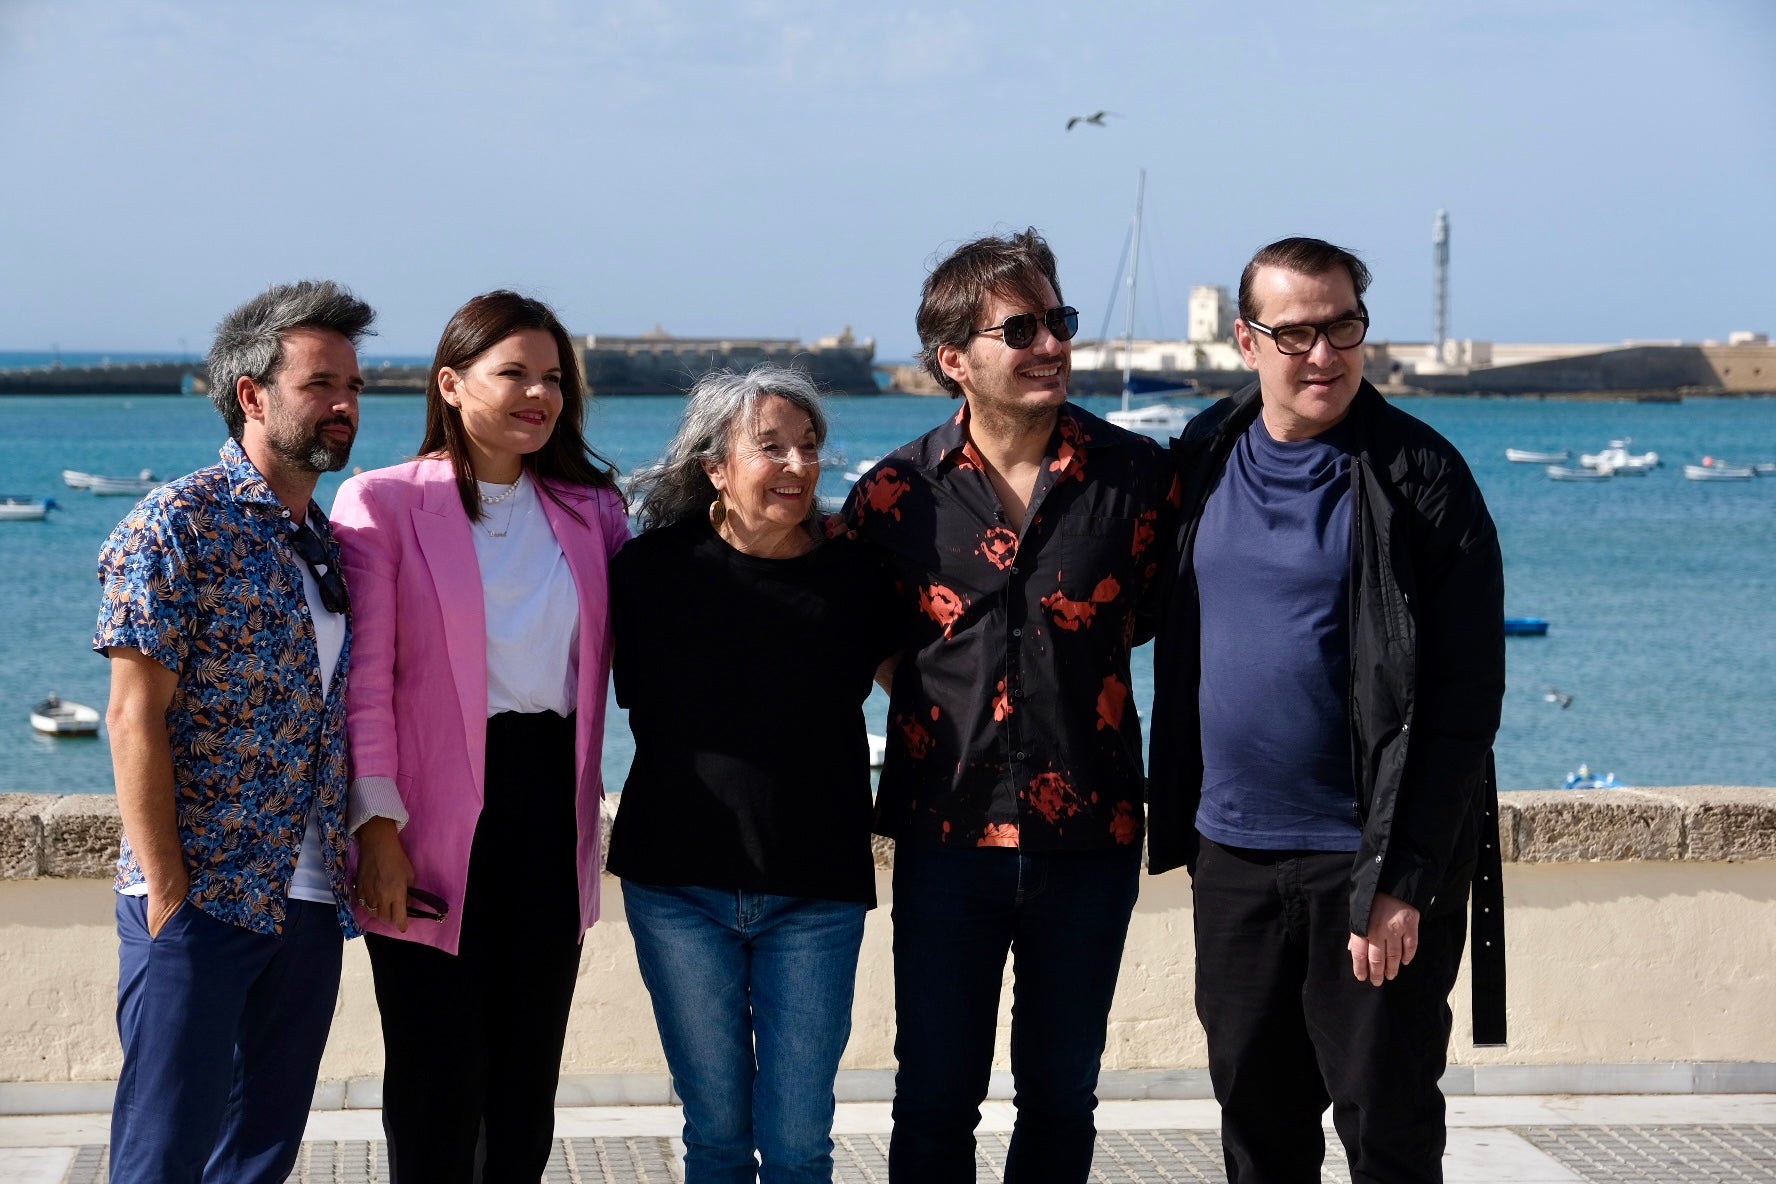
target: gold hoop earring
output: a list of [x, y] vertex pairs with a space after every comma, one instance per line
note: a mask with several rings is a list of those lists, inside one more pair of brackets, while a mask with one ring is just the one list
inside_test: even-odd
[[727, 514], [727, 509], [719, 493], [708, 507], [708, 519], [713, 529], [719, 530], [725, 521]]

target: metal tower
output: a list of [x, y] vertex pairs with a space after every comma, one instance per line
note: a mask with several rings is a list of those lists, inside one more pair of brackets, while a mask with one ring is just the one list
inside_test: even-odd
[[1449, 226], [1447, 210], [1438, 209], [1433, 230], [1434, 262], [1434, 275], [1433, 340], [1437, 359], [1442, 360], [1447, 334], [1449, 245]]

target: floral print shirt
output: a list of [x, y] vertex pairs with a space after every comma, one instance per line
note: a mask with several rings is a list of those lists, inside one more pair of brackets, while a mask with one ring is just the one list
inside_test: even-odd
[[902, 598], [903, 648], [890, 699], [887, 756], [877, 795], [876, 831], [906, 843], [1086, 850], [1139, 842], [1144, 821], [1140, 724], [1130, 698], [1130, 650], [1154, 635], [1168, 529], [1180, 493], [1159, 444], [1116, 427], [1069, 403], [1061, 409], [1022, 529], [1007, 521], [981, 458], [967, 436], [967, 404], [949, 422], [882, 459], [853, 488], [844, 511], [849, 527], [887, 553]]
[[[283, 932], [286, 896], [308, 817], [318, 794], [322, 847], [342, 929], [348, 937], [358, 934], [348, 903], [344, 815], [348, 777], [344, 698], [351, 644], [349, 619], [334, 676], [323, 698], [316, 634], [304, 593], [302, 563], [290, 540], [296, 524], [235, 440], [221, 449], [221, 461], [151, 492], [111, 533], [99, 556], [103, 592], [93, 648], [134, 647], [179, 676], [166, 718], [172, 747], [178, 827], [191, 882], [187, 900], [218, 920], [270, 935]], [[143, 872], [126, 838], [122, 846], [117, 882], [120, 889], [143, 883]], [[336, 564], [339, 554], [325, 515], [311, 500], [305, 517]]]

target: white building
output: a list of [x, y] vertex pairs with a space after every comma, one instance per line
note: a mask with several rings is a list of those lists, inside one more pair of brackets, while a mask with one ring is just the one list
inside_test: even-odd
[[1188, 341], [1195, 343], [1231, 341], [1234, 336], [1234, 322], [1237, 318], [1237, 308], [1225, 287], [1209, 285], [1192, 286], [1189, 299], [1189, 313]]
[[[1172, 372], [1202, 370], [1237, 370], [1245, 368], [1237, 347], [1232, 341], [1192, 341], [1137, 339], [1132, 342], [1132, 369], [1139, 372]], [[1075, 341], [1071, 364], [1075, 371], [1102, 369], [1120, 371], [1124, 362], [1125, 341], [1117, 339], [1108, 342]]]

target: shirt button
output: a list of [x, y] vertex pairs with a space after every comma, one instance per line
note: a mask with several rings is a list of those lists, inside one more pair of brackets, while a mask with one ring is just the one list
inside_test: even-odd
[[1022, 761], [1028, 758], [1025, 750], [1020, 750], [1015, 753], [1015, 759]]
[[1015, 575], [1020, 573], [1020, 569], [1017, 565], [1013, 565], [1010, 569], [1011, 574]]
[[1013, 628], [1011, 631], [1011, 635], [1014, 637], [1021, 637], [1021, 628]]
[[291, 517], [291, 513], [287, 508], [281, 511], [281, 516], [286, 519], [289, 519]]
[[309, 615], [310, 611], [309, 607], [305, 604], [299, 608], [299, 613], [305, 617]]

